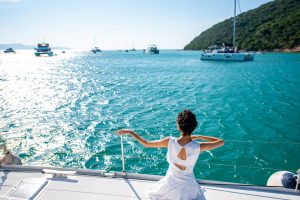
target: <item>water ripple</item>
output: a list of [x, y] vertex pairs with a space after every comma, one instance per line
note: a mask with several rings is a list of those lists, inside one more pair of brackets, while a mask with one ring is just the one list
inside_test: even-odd
[[[121, 171], [120, 138], [113, 132], [120, 128], [132, 128], [148, 139], [157, 139], [178, 134], [175, 122], [177, 113], [185, 108], [191, 108], [197, 115], [200, 124], [195, 134], [205, 134], [222, 137], [229, 140], [298, 141], [300, 132], [299, 122], [300, 118], [300, 84], [299, 80], [300, 68], [295, 65], [295, 61], [300, 61], [299, 54], [265, 54], [257, 58], [254, 62], [238, 63], [200, 62], [198, 52], [164, 51], [156, 57], [138, 52], [123, 53], [115, 52], [105, 52], [100, 56], [92, 55], [82, 52], [73, 52], [51, 58], [35, 58], [32, 53], [25, 51], [12, 57], [1, 54], [0, 73], [0, 128], [2, 139], [6, 145], [19, 155], [25, 164], [96, 169]], [[224, 147], [200, 156], [195, 169], [196, 178], [259, 184], [264, 185], [271, 172], [266, 170], [251, 170], [237, 167], [241, 165], [268, 167], [275, 165], [279, 168], [297, 168], [296, 164], [299, 159], [300, 147], [271, 145], [227, 143]], [[166, 150], [146, 149], [129, 137], [124, 137], [125, 144], [126, 166], [128, 171], [138, 173], [164, 174], [168, 167], [165, 157]], [[235, 167], [217, 167], [212, 163], [221, 163], [229, 165], [238, 165]]]

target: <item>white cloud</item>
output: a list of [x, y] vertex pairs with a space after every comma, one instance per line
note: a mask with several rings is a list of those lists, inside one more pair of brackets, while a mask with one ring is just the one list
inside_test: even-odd
[[0, 0], [0, 3], [16, 3], [22, 0]]

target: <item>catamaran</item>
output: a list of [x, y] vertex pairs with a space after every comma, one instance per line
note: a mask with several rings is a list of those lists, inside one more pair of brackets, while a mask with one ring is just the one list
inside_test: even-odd
[[[162, 176], [129, 173], [123, 172], [109, 172], [101, 170], [70, 169], [49, 167], [1, 165], [0, 172], [0, 199], [5, 200], [61, 200], [78, 200], [87, 199], [91, 200], [104, 199], [110, 200], [131, 199], [135, 199], [140, 200], [145, 199], [149, 199], [147, 195], [147, 188], [152, 187]], [[223, 199], [224, 200], [238, 200], [242, 199], [253, 200], [268, 200], [272, 199], [291, 200], [299, 200], [300, 194], [299, 190], [290, 189], [279, 187], [262, 187], [250, 185], [213, 181], [199, 180], [197, 181], [204, 191], [204, 195], [207, 200]]]
[[212, 46], [207, 50], [204, 51], [201, 55], [201, 60], [205, 60], [222, 61], [253, 61], [254, 59], [254, 53], [246, 52], [239, 52], [236, 43], [236, 0], [234, 0], [234, 8], [233, 27], [233, 33], [232, 46], [228, 46], [223, 43], [222, 45], [216, 45]]
[[[162, 176], [142, 174], [127, 173], [125, 169], [124, 148], [122, 137], [121, 138], [121, 150], [122, 172], [117, 172], [102, 170], [76, 169], [72, 169], [49, 167], [11, 165], [0, 165], [0, 199], [5, 200], [50, 200], [54, 199], [73, 200], [90, 199], [88, 200], [105, 199], [113, 200], [126, 199], [138, 199], [136, 200], [148, 199], [147, 192], [148, 188], [153, 186]], [[205, 200], [225, 199], [226, 200], [238, 200], [242, 199], [253, 200], [281, 199], [288, 200], [299, 200], [300, 194], [298, 187], [300, 184], [300, 170], [299, 168], [298, 175], [284, 172], [275, 173], [268, 179], [268, 185], [273, 187], [265, 187], [246, 184], [233, 183], [204, 180], [196, 180], [199, 184], [204, 192]], [[293, 189], [285, 188], [291, 185], [293, 179], [297, 188]]]
[[42, 42], [44, 43], [39, 43], [37, 44], [37, 48], [35, 48], [35, 56], [45, 56], [43, 55], [49, 56], [49, 57], [54, 55], [49, 46], [49, 43], [48, 43]]

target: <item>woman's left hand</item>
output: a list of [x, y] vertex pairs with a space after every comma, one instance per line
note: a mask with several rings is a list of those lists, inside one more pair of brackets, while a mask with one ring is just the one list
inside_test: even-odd
[[124, 135], [133, 133], [133, 131], [126, 129], [120, 129], [122, 130], [117, 130], [116, 133], [120, 135]]

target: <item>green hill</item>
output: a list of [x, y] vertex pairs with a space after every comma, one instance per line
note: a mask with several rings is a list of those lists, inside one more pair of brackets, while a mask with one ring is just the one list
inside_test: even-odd
[[[237, 21], [236, 25], [237, 31], [237, 35], [236, 42], [239, 49], [250, 50], [259, 50], [276, 51], [286, 49], [292, 49], [300, 46], [300, 0], [276, 0], [265, 4], [255, 9], [242, 13], [236, 17]], [[184, 50], [200, 50], [205, 49], [216, 42], [223, 42], [231, 44], [232, 42], [232, 18], [230, 18], [213, 26], [200, 34], [184, 47]]]

